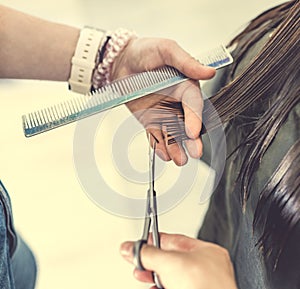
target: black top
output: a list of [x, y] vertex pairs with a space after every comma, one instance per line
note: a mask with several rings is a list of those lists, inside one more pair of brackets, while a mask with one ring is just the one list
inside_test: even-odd
[[[266, 262], [257, 244], [260, 232], [253, 231], [253, 219], [260, 192], [282, 159], [290, 148], [300, 138], [300, 103], [293, 109], [277, 134], [275, 139], [265, 154], [257, 171], [254, 175], [249, 198], [244, 213], [240, 199], [240, 192], [233, 189], [244, 155], [235, 155], [227, 160], [225, 170], [218, 186], [211, 199], [208, 211], [198, 237], [204, 240], [216, 243], [228, 249], [234, 265], [238, 289], [300, 289], [300, 222], [290, 236], [281, 255], [275, 271]], [[232, 152], [247, 136], [253, 127], [243, 125], [245, 118], [258, 117], [265, 111], [274, 100], [271, 96], [266, 99], [260, 99], [249, 109], [228, 123], [226, 138], [228, 153]], [[239, 65], [237, 75], [247, 65], [252, 57], [257, 54], [270, 35], [265, 35], [247, 54]], [[213, 87], [214, 92], [224, 85], [221, 80], [226, 78], [226, 70], [223, 70], [222, 75], [218, 77], [218, 85]], [[203, 144], [206, 148], [210, 146]]]

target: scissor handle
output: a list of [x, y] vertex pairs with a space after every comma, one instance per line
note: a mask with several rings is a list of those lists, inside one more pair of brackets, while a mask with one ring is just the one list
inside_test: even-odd
[[[141, 255], [140, 253], [143, 245], [147, 244], [147, 241], [142, 239], [140, 239], [134, 243], [133, 250], [133, 262], [136, 268], [141, 271], [145, 271], [146, 270], [143, 265], [141, 261]], [[157, 288], [160, 289], [164, 289], [162, 285], [156, 272], [152, 272], [153, 279]]]
[[141, 261], [140, 252], [144, 244], [147, 244], [147, 240], [141, 239], [135, 242], [134, 241], [133, 252], [133, 262], [136, 268], [141, 271], [145, 271], [146, 270], [143, 265]]
[[156, 272], [152, 272], [153, 277], [155, 284], [158, 289], [164, 289], [164, 288], [161, 283], [159, 278]]

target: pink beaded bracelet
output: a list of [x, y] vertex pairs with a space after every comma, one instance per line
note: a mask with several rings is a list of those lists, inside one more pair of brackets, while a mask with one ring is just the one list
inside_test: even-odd
[[[105, 49], [103, 56], [103, 60], [99, 59], [99, 63], [96, 67], [93, 74], [92, 80], [92, 84], [94, 91], [101, 87], [109, 83], [110, 83], [110, 77], [112, 66], [114, 62], [117, 57], [122, 51], [126, 46], [131, 39], [136, 35], [135, 33], [126, 29], [120, 28], [111, 34], [112, 35], [107, 34], [108, 41], [102, 46], [101, 50]], [[101, 51], [98, 53], [101, 54]]]

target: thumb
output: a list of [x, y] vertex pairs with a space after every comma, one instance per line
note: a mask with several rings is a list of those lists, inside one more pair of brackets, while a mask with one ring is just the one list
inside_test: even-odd
[[[169, 252], [161, 249], [159, 249], [153, 246], [145, 244], [142, 248], [140, 252], [140, 256], [141, 262], [143, 266], [146, 270], [153, 271], [159, 273], [164, 263], [167, 262], [170, 257], [170, 256]], [[125, 242], [121, 245], [120, 250], [120, 252], [123, 257], [124, 258], [131, 263], [133, 263], [133, 248], [134, 242]]]
[[[161, 53], [165, 58], [166, 64], [172, 66], [176, 68], [180, 71], [185, 75], [193, 79], [198, 80], [206, 80], [211, 78], [215, 75], [216, 71], [214, 68], [208, 66], [204, 66], [183, 49], [175, 42], [172, 41], [161, 47], [162, 52]], [[170, 55], [170, 50], [172, 52]]]

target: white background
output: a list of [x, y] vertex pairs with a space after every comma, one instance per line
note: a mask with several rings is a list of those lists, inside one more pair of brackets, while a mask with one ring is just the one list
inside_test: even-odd
[[[76, 123], [29, 139], [23, 136], [21, 120], [22, 114], [57, 103], [70, 96], [65, 83], [60, 83], [37, 81], [2, 81], [0, 83], [0, 176], [10, 193], [13, 203], [15, 222], [19, 231], [32, 247], [37, 257], [39, 269], [38, 289], [93, 289], [106, 287], [113, 288], [149, 288], [133, 279], [131, 266], [120, 258], [118, 250], [120, 243], [126, 240], [137, 240], [142, 232], [142, 221], [118, 217], [101, 209], [90, 200], [82, 189], [73, 164], [73, 137]], [[1, 0], [2, 4], [48, 19], [80, 27], [87, 24], [111, 30], [121, 26], [134, 30], [140, 35], [173, 38], [192, 54], [196, 55], [221, 43], [225, 43], [233, 36], [252, 18], [265, 9], [282, 2], [273, 0], [264, 1], [212, 0], [191, 0], [183, 1], [159, 0], [145, 1], [139, 0], [115, 1], [86, 0], [42, 1]], [[160, 227], [162, 231], [181, 233], [195, 237], [208, 204], [198, 204], [200, 194], [203, 189], [210, 190], [206, 179], [209, 171], [203, 164], [199, 163], [200, 172], [194, 186], [185, 199], [171, 210], [160, 216]], [[123, 193], [129, 192], [144, 197], [146, 191], [145, 186], [124, 181], [117, 181], [113, 174], [115, 169], [110, 152], [113, 130], [109, 121], [102, 124], [103, 133], [96, 140], [95, 156], [98, 162], [106, 164], [106, 170], [113, 173], [106, 177], [107, 182]], [[147, 169], [145, 153], [147, 146], [144, 137], [140, 132], [128, 148], [128, 154], [133, 167], [142, 171]], [[114, 125], [121, 123], [120, 115], [127, 117], [129, 113], [122, 107], [110, 112], [110, 117], [115, 120]], [[169, 173], [162, 182], [169, 186], [172, 181], [171, 175], [178, 173], [178, 169], [168, 162], [164, 171]]]

